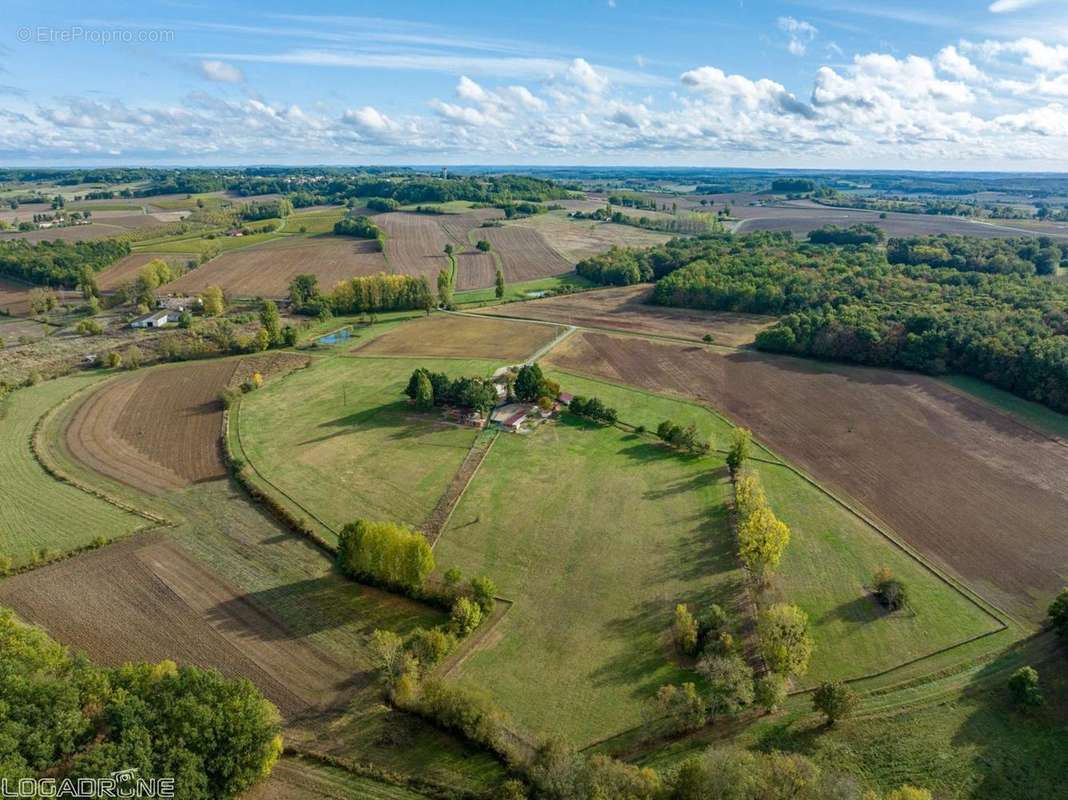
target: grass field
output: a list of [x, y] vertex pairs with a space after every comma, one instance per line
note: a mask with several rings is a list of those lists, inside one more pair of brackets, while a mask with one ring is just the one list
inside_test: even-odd
[[34, 548], [48, 548], [63, 552], [91, 543], [98, 536], [110, 538], [129, 533], [148, 524], [146, 520], [121, 510], [72, 486], [60, 483], [51, 477], [33, 457], [30, 441], [36, 421], [48, 410], [75, 392], [98, 381], [99, 375], [81, 375], [54, 380], [14, 392], [0, 402], [0, 438], [4, 443], [0, 450], [0, 553], [12, 557], [17, 566], [27, 562]]
[[375, 339], [355, 351], [358, 355], [455, 357], [466, 358], [493, 358], [512, 362], [523, 361], [551, 342], [564, 328], [557, 326], [534, 323], [508, 322], [489, 318], [448, 314], [436, 314], [430, 318], [405, 325]]
[[[596, 285], [573, 272], [564, 275], [506, 284], [502, 301], [528, 300], [539, 292], [559, 289], [563, 287], [571, 287], [576, 290], [591, 288]], [[455, 303], [459, 306], [478, 306], [498, 304], [494, 287], [458, 292], [454, 295]]]
[[643, 248], [665, 243], [672, 238], [672, 234], [642, 229], [634, 226], [569, 218], [566, 211], [555, 211], [524, 218], [510, 224], [537, 230], [552, 248], [571, 261], [576, 262], [605, 251], [614, 246]]
[[362, 800], [423, 800], [426, 796], [406, 787], [393, 785], [354, 775], [341, 769], [294, 757], [287, 757], [279, 761], [273, 769], [269, 780], [255, 787], [243, 796], [243, 800], [348, 800], [353, 797]]
[[[402, 392], [415, 365], [412, 359], [340, 358], [322, 361], [246, 397], [240, 409], [241, 444], [248, 459], [265, 478], [335, 529], [357, 518], [390, 519], [418, 526], [425, 521], [477, 435], [475, 430], [442, 423], [436, 415], [422, 415], [410, 408]], [[418, 364], [453, 375], [489, 375], [497, 364], [488, 361], [424, 359]]]
[[[721, 453], [700, 459], [672, 454], [651, 437], [566, 422], [527, 436], [500, 436], [463, 497], [435, 550], [441, 563], [494, 577], [502, 595], [516, 601], [494, 634], [497, 644], [475, 652], [463, 665], [459, 678], [488, 688], [521, 724], [541, 734], [562, 733], [583, 744], [639, 723], [642, 699], [663, 683], [686, 675], [671, 666], [667, 631], [675, 602], [733, 604], [742, 576], [735, 567], [733, 541], [722, 512], [730, 491]], [[772, 503], [794, 531], [780, 574], [761, 602], [795, 602], [810, 614], [816, 649], [811, 669], [800, 687], [830, 678], [855, 678], [889, 668], [999, 627], [997, 622], [784, 465], [757, 463]], [[721, 447], [727, 440], [729, 424], [698, 406], [564, 373], [553, 373], [567, 392], [597, 396], [618, 409], [624, 421], [652, 428], [663, 418], [695, 423]], [[865, 587], [875, 567], [885, 563], [914, 590], [916, 612], [891, 616], [882, 612]]]
[[687, 460], [620, 430], [567, 422], [524, 436], [502, 435], [490, 451], [434, 549], [438, 563], [459, 566], [467, 575], [486, 574], [494, 579], [502, 596], [516, 601], [491, 635], [496, 643], [473, 653], [462, 665], [456, 679], [483, 687], [527, 730], [541, 737], [555, 733], [583, 745], [639, 723], [643, 700], [664, 683], [685, 680], [687, 674], [672, 663], [668, 630], [674, 604], [685, 601], [697, 607], [713, 602], [731, 606], [742, 585], [742, 575], [735, 565], [722, 506], [730, 490], [719, 459]]
[[1068, 439], [1068, 416], [1054, 411], [1045, 406], [1024, 399], [977, 379], [961, 375], [955, 375], [942, 378], [945, 383], [976, 397], [1010, 414], [1031, 427], [1050, 435]]

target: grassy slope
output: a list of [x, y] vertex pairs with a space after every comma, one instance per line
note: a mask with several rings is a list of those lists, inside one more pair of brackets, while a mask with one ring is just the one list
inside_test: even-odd
[[[402, 394], [415, 363], [410, 359], [337, 358], [325, 360], [277, 382], [244, 399], [240, 413], [242, 445], [249, 460], [262, 475], [336, 529], [358, 517], [395, 520], [418, 526], [426, 519], [462, 461], [476, 434], [474, 429], [446, 425], [413, 411]], [[427, 360], [419, 364], [452, 375], [488, 375], [495, 367], [490, 361]]]
[[84, 374], [47, 382], [11, 393], [0, 405], [0, 472], [0, 554], [11, 556], [18, 566], [28, 561], [33, 548], [49, 548], [65, 551], [91, 543], [98, 535], [110, 538], [125, 534], [149, 524], [146, 520], [123, 511], [74, 487], [57, 482], [34, 460], [29, 441], [36, 421], [48, 410], [76, 391], [99, 380], [100, 375]]
[[496, 645], [472, 655], [461, 669], [460, 679], [486, 687], [523, 727], [540, 735], [560, 734], [583, 744], [640, 722], [641, 702], [663, 683], [684, 680], [685, 673], [672, 665], [668, 630], [674, 604], [730, 603], [743, 577], [735, 567], [722, 508], [729, 489], [720, 460], [681, 458], [621, 430], [564, 422], [527, 436], [501, 435], [453, 515], [450, 526], [435, 548], [439, 563], [460, 566], [466, 574], [487, 574], [496, 581], [501, 595], [516, 601], [495, 632]]
[[[592, 288], [596, 285], [572, 272], [568, 274], [515, 283], [506, 283], [503, 301], [511, 301], [529, 299], [528, 293], [548, 290], [568, 286], [578, 289]], [[495, 305], [501, 302], [496, 299], [494, 286], [489, 288], [470, 290], [455, 293], [454, 300], [457, 305], [463, 307]]]

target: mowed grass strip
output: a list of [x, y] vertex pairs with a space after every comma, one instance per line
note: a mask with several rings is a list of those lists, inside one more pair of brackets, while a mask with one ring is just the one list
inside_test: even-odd
[[336, 529], [357, 518], [386, 519], [418, 526], [425, 521], [465, 456], [477, 433], [476, 429], [444, 423], [438, 414], [422, 414], [411, 407], [403, 393], [412, 370], [419, 365], [454, 376], [488, 376], [497, 366], [495, 362], [471, 360], [340, 358], [325, 360], [268, 385], [243, 399], [240, 410], [240, 433], [245, 455], [263, 477]]
[[31, 448], [31, 437], [37, 420], [50, 409], [80, 389], [98, 381], [101, 376], [85, 374], [53, 380], [13, 392], [0, 402], [0, 463], [0, 555], [10, 556], [18, 566], [28, 561], [34, 548], [48, 548], [65, 551], [89, 544], [98, 536], [110, 538], [129, 533], [145, 525], [145, 520], [51, 477], [34, 458]]

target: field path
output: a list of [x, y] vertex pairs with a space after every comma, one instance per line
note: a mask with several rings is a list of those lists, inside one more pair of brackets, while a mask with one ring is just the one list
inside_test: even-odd
[[499, 435], [499, 430], [483, 430], [475, 440], [457, 471], [421, 529], [433, 547], [448, 523], [453, 511]]

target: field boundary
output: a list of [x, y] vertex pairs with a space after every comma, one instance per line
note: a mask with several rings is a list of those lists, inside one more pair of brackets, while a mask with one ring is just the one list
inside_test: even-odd
[[[500, 434], [499, 430], [495, 429], [491, 433], [488, 443], [483, 444], [483, 435], [485, 431], [481, 431], [472, 444], [453, 477], [422, 527], [422, 531], [429, 541], [432, 550], [447, 526], [453, 514], [481, 467]], [[453, 493], [453, 489], [458, 480], [463, 482], [458, 492]], [[474, 458], [474, 466], [469, 466]]]

